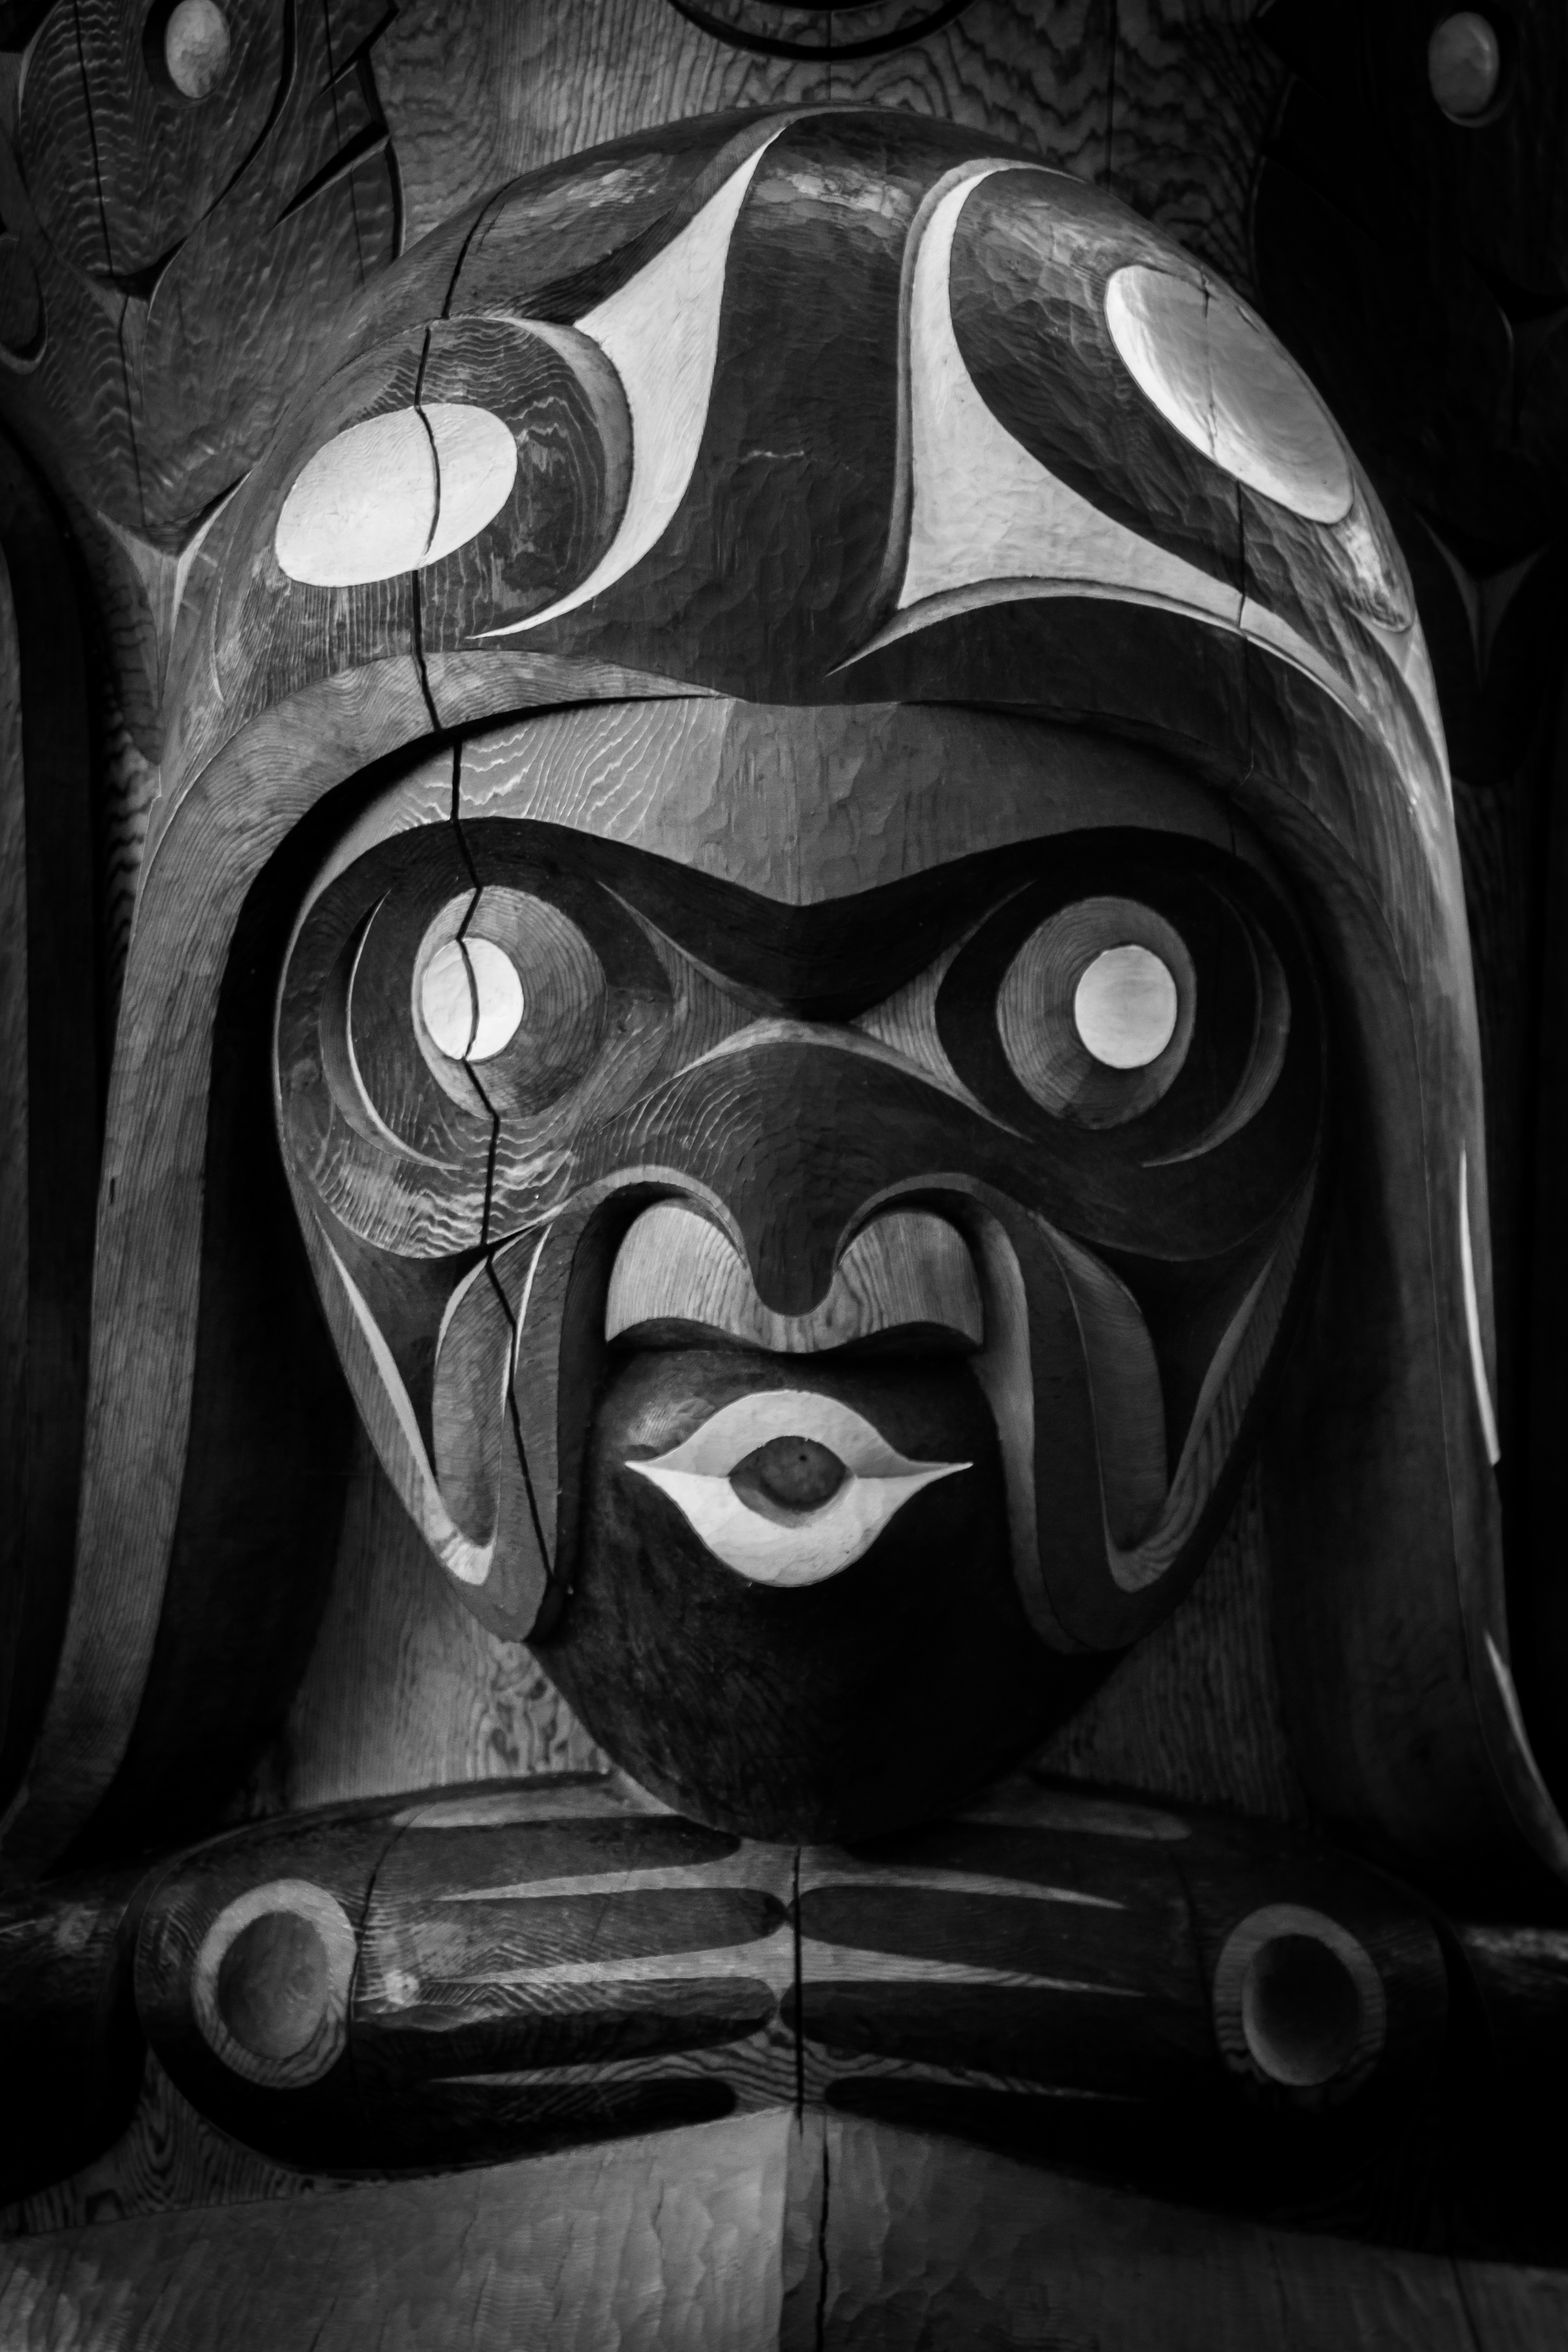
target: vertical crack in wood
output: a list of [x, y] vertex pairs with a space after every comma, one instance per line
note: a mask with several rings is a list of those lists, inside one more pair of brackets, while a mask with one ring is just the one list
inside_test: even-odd
[[345, 2003], [345, 2014], [351, 2024], [345, 2042], [350, 2070], [354, 2081], [355, 2101], [359, 2103], [360, 2089], [355, 2036], [353, 2030], [353, 2006], [379, 1880], [393, 1855], [407, 1833], [409, 1824], [405, 1820], [379, 1849], [367, 1877]]
[[[441, 732], [441, 722], [431, 688], [424, 643], [423, 584], [420, 567], [415, 566], [410, 572], [411, 594], [411, 647], [423, 698], [433, 734]], [[432, 457], [435, 454], [434, 438], [422, 407], [423, 388], [431, 340], [430, 330], [426, 327], [416, 376], [413, 406], [431, 441]], [[451, 814], [464, 857], [473, 873], [458, 814], [458, 752], [454, 746], [454, 780]], [[438, 511], [433, 517], [426, 549], [431, 543], [439, 520]], [[437, 473], [437, 500], [439, 489], [439, 469]]]
[[[556, 1583], [556, 1569], [545, 1537], [518, 1408], [515, 1381], [521, 1333], [518, 1318], [496, 1269], [491, 1224], [501, 1120], [500, 1111], [488, 1094], [471, 1061], [465, 1055], [463, 1066], [489, 1120], [480, 1240], [488, 1282], [507, 1324], [510, 1339], [506, 1395], [507, 1408], [530, 1517], [548, 1589]], [[461, 743], [453, 742], [452, 788], [450, 819], [470, 886], [470, 898], [455, 937], [461, 945], [483, 892], [460, 814]], [[470, 971], [475, 1034], [478, 1026], [478, 1003]]]
[[805, 2101], [804, 2013], [804, 1988], [801, 1912], [801, 1853], [797, 1846], [794, 1857], [791, 1913], [793, 1937], [795, 2066], [795, 2110], [797, 2125], [804, 2123]]
[[829, 2204], [831, 2186], [830, 2144], [825, 2116], [822, 2141], [822, 2175], [817, 2238], [818, 2277], [815, 2330], [815, 2352], [826, 2352], [826, 2338], [829, 2246]]

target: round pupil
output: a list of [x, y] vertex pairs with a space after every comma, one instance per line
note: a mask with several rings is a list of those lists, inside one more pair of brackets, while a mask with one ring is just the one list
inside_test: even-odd
[[521, 980], [510, 958], [496, 943], [478, 936], [447, 941], [430, 959], [420, 982], [420, 1008], [427, 1031], [438, 1050], [454, 1060], [483, 1061], [500, 1053], [513, 1037], [523, 1017], [524, 1003]]
[[1145, 947], [1129, 943], [1106, 949], [1090, 961], [1079, 979], [1073, 1001], [1074, 1024], [1085, 1049], [1100, 1063], [1114, 1069], [1141, 1069], [1156, 1060], [1172, 1040], [1179, 1013], [1175, 979], [1162, 959]]

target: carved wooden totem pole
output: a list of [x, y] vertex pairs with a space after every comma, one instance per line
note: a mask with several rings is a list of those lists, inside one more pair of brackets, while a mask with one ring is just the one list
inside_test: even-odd
[[403, 2352], [1422, 2347], [1542, 2352], [1567, 2336], [1568, 1619], [1557, 1499], [1568, 1135], [1561, 702], [1568, 634], [1568, 24], [1548, 7], [1092, 0], [3, 0], [0, 138], [0, 2352]]

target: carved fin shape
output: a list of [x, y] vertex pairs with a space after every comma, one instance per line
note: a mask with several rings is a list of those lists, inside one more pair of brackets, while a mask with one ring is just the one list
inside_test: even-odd
[[1108, 1539], [1114, 1549], [1137, 1543], [1159, 1516], [1168, 1491], [1163, 1394], [1153, 1347], [1142, 1312], [1129, 1289], [1097, 1258], [1054, 1229], [1050, 1239], [1072, 1298], [1089, 1370], [1099, 1450], [1101, 1488]]
[[894, 617], [843, 668], [954, 613], [1023, 597], [1076, 593], [1166, 607], [1260, 642], [1309, 676], [1364, 727], [1369, 719], [1345, 678], [1292, 627], [1259, 604], [1101, 511], [1054, 475], [1010, 433], [984, 400], [962, 356], [952, 315], [952, 250], [963, 210], [977, 186], [998, 172], [1046, 172], [1046, 167], [997, 160], [968, 166], [916, 225], [904, 327], [907, 546]]
[[686, 226], [639, 273], [576, 322], [578, 330], [604, 351], [619, 375], [630, 415], [633, 444], [631, 482], [616, 534], [596, 565], [566, 596], [524, 620], [483, 634], [492, 639], [539, 628], [581, 606], [625, 576], [660, 541], [690, 484], [707, 417], [716, 362], [727, 254], [742, 205], [772, 139], [761, 142]]
[[910, 540], [898, 604], [901, 611], [931, 596], [994, 580], [1029, 580], [1110, 586], [1121, 595], [1143, 594], [1238, 625], [1241, 603], [1237, 592], [1106, 515], [1054, 476], [1009, 433], [981, 397], [960, 352], [951, 310], [952, 251], [961, 215], [976, 187], [997, 172], [1037, 168], [996, 162], [981, 166], [941, 196], [923, 224], [910, 277], [908, 320]]

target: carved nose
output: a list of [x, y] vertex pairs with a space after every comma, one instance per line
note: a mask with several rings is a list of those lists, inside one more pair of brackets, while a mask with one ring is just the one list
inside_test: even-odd
[[937, 1337], [978, 1349], [984, 1339], [984, 1315], [979, 1280], [966, 1243], [952, 1224], [928, 1210], [891, 1210], [875, 1218], [858, 1234], [837, 1261], [826, 1295], [804, 1314], [781, 1314], [764, 1303], [741, 1250], [711, 1220], [679, 1202], [665, 1201], [643, 1212], [626, 1233], [612, 1270], [605, 1311], [605, 1338], [639, 1337], [653, 1342], [676, 1326], [706, 1330], [774, 1352], [815, 1353], [889, 1332]]

